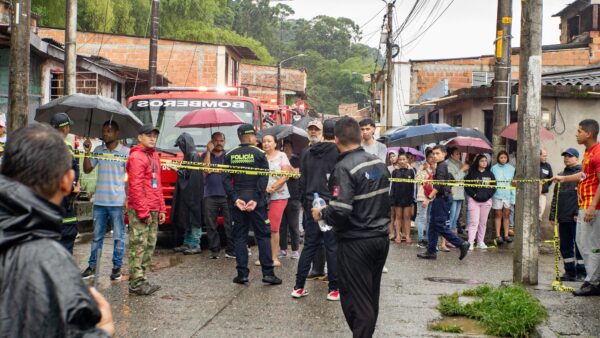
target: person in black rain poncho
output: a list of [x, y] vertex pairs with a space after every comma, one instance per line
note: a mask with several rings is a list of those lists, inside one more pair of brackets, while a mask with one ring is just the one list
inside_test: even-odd
[[[175, 248], [176, 251], [182, 252], [186, 255], [198, 254], [201, 252], [200, 241], [202, 233], [202, 215], [201, 215], [204, 190], [204, 177], [202, 171], [198, 170], [184, 169], [177, 170], [177, 178], [173, 201], [171, 216], [171, 221], [175, 226], [178, 232], [183, 234], [183, 243], [182, 247]], [[192, 136], [184, 132], [176, 140], [175, 146], [178, 146], [184, 155], [183, 160], [189, 162], [201, 162]]]
[[0, 337], [108, 337], [115, 332], [109, 303], [94, 289], [88, 289], [81, 278], [79, 270], [70, 253], [59, 243], [63, 222], [60, 206], [62, 199], [71, 193], [74, 173], [72, 169], [72, 157], [60, 134], [45, 124], [34, 124], [15, 131], [6, 145], [0, 178]]

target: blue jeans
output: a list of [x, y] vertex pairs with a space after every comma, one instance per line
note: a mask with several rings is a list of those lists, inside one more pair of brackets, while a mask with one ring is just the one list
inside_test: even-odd
[[200, 247], [200, 241], [202, 234], [202, 229], [201, 227], [197, 227], [192, 225], [189, 230], [186, 230], [184, 236], [184, 240], [183, 244], [188, 246], [192, 248], [196, 248]]
[[443, 197], [437, 197], [430, 203], [431, 207], [430, 222], [428, 232], [428, 253], [437, 253], [438, 236], [442, 236], [449, 242], [455, 246], [460, 247], [464, 241], [458, 237], [455, 233], [451, 231], [447, 224], [450, 212], [450, 208], [452, 204], [452, 196], [447, 196]]
[[418, 234], [418, 241], [421, 241], [425, 239], [424, 233], [428, 231], [429, 217], [430, 209], [431, 205], [429, 205], [425, 208], [422, 207], [424, 201], [417, 201], [417, 213], [416, 217], [415, 222], [417, 226]]
[[305, 214], [308, 216], [305, 218], [304, 229], [305, 233], [304, 240], [304, 246], [298, 263], [295, 288], [304, 288], [307, 277], [311, 268], [311, 264], [323, 242], [326, 250], [327, 269], [329, 284], [329, 292], [333, 291], [338, 289], [337, 282], [337, 243], [333, 231], [322, 232], [319, 227], [310, 214], [311, 206], [307, 201], [304, 206]]
[[89, 263], [89, 267], [95, 267], [97, 260], [97, 250], [102, 249], [104, 237], [107, 227], [109, 217], [113, 228], [114, 247], [113, 254], [113, 268], [121, 268], [125, 249], [125, 229], [123, 207], [121, 206], [102, 206], [94, 205], [93, 210], [94, 230]]
[[457, 225], [458, 217], [459, 217], [463, 201], [464, 200], [453, 200], [453, 202], [450, 208], [450, 221], [449, 228], [452, 229], [456, 229]]

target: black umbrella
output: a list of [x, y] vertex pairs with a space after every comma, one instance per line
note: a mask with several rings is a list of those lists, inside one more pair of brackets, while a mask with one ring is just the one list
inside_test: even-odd
[[292, 125], [301, 129], [306, 130], [309, 122], [313, 120], [314, 119], [307, 115], [304, 115], [306, 116], [302, 116], [300, 119], [292, 121]]
[[304, 148], [308, 146], [308, 135], [305, 130], [292, 125], [286, 125], [278, 125], [260, 130], [257, 134], [257, 137], [260, 141], [264, 135], [275, 135], [278, 140], [282, 140], [286, 139], [291, 141], [293, 147], [294, 153], [299, 154]]
[[39, 107], [36, 111], [35, 120], [39, 122], [49, 122], [54, 114], [61, 112], [67, 113], [75, 124], [71, 128], [71, 133], [81, 136], [101, 138], [102, 134], [102, 127], [105, 121], [113, 119], [119, 126], [119, 136], [123, 138], [134, 137], [138, 135], [138, 131], [143, 123], [128, 109], [118, 102], [112, 99], [96, 95], [89, 95], [77, 93], [59, 98]]
[[483, 140], [491, 146], [492, 145], [490, 141], [488, 139], [482, 132], [478, 130], [473, 128], [455, 127], [457, 134], [457, 136], [462, 137], [469, 137], [478, 138]]

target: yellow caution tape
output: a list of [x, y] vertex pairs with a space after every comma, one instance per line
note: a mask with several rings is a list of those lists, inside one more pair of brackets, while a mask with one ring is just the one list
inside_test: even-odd
[[[482, 188], [499, 189], [514, 190], [517, 188], [513, 186], [505, 186], [484, 184], [464, 183], [465, 181], [454, 180], [450, 181], [442, 180], [422, 180], [414, 179], [394, 178], [390, 178], [389, 181], [395, 183], [407, 183], [426, 184], [443, 185], [452, 186], [471, 187]], [[489, 182], [487, 181], [477, 181], [480, 182]]]
[[[265, 169], [214, 164], [209, 165], [202, 162], [193, 162], [161, 159], [160, 162], [167, 167], [175, 169], [183, 169], [204, 171], [216, 173], [242, 174], [251, 175], [276, 176], [280, 177], [299, 178], [301, 173], [296, 173], [284, 171], [273, 171]], [[85, 153], [78, 151], [73, 152], [73, 156], [79, 158], [85, 158], [116, 162], [127, 162], [127, 156], [114, 154], [96, 153]]]

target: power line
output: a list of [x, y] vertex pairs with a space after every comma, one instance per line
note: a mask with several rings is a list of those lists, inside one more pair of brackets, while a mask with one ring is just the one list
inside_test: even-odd
[[105, 12], [104, 19], [104, 23], [103, 34], [101, 39], [101, 43], [99, 48], [97, 52], [97, 56], [99, 56], [100, 53], [103, 46], [104, 38], [105, 33], [106, 35], [107, 17], [108, 11], [108, 7], [110, 0], [106, 0]]
[[454, 0], [451, 0], [449, 4], [444, 9], [431, 23], [426, 29], [421, 32], [414, 38], [405, 44], [404, 43], [404, 47], [408, 46], [409, 45], [424, 35], [440, 18], [449, 8], [454, 2]]
[[387, 8], [387, 5], [386, 5], [372, 17], [359, 27], [359, 30], [363, 28], [378, 16], [381, 12]]

